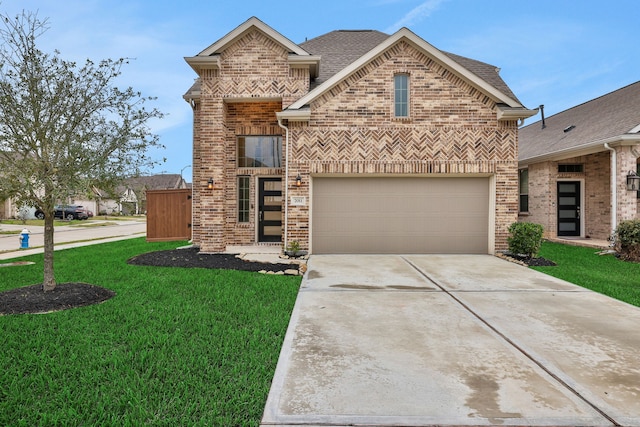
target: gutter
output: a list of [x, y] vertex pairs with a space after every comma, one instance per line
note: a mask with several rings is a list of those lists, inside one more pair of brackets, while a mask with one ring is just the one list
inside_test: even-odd
[[616, 150], [610, 147], [608, 142], [605, 142], [603, 147], [610, 151], [611, 151], [611, 163], [610, 170], [611, 178], [610, 176], [611, 188], [611, 235], [617, 227], [617, 157]]
[[284, 209], [285, 207], [284, 216], [284, 248], [286, 249], [288, 246], [288, 198], [289, 176], [289, 170], [288, 166], [289, 158], [289, 129], [282, 124], [282, 118], [277, 116], [278, 126], [285, 130], [285, 145], [286, 143], [285, 152], [285, 173], [284, 196]]

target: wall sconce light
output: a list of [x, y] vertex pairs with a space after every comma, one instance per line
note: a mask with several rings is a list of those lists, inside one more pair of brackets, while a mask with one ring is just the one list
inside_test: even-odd
[[207, 182], [207, 187], [209, 190], [213, 190], [214, 186], [214, 182], [213, 178], [210, 178]]
[[629, 171], [627, 175], [627, 190], [632, 191], [640, 191], [640, 176], [638, 176], [635, 172], [631, 171]]
[[298, 172], [297, 178], [296, 176], [295, 183], [296, 187], [300, 187], [302, 182], [302, 179], [299, 173]]

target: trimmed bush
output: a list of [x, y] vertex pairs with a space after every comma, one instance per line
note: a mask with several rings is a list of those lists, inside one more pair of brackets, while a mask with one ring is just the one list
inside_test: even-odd
[[543, 238], [543, 226], [539, 224], [526, 222], [516, 222], [511, 224], [508, 230], [510, 234], [508, 238], [509, 251], [513, 254], [522, 255], [532, 258], [536, 258], [541, 246]]
[[615, 249], [622, 259], [630, 261], [640, 262], [640, 219], [635, 219], [633, 220], [626, 220], [619, 223], [614, 233]]

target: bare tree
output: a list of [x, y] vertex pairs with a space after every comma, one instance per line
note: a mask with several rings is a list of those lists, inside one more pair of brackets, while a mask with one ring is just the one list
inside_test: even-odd
[[54, 245], [54, 205], [70, 195], [88, 191], [89, 187], [111, 188], [120, 180], [156, 163], [147, 156], [148, 147], [161, 147], [157, 136], [152, 134], [148, 126], [148, 120], [163, 117], [157, 109], [146, 110], [144, 104], [153, 98], [144, 97], [131, 88], [121, 90], [114, 85], [128, 59], [104, 60], [97, 63], [87, 60], [83, 66], [60, 58], [60, 52], [46, 53], [39, 49], [36, 42], [49, 28], [48, 21], [39, 19], [36, 13], [24, 11], [14, 19], [0, 14], [0, 192], [3, 196], [14, 198], [17, 203], [40, 207], [45, 214], [45, 232], [43, 288], [46, 292], [55, 289], [53, 253]]

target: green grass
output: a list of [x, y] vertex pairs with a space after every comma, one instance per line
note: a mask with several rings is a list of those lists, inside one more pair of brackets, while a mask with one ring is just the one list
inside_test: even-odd
[[640, 264], [622, 261], [611, 255], [598, 255], [599, 250], [592, 248], [581, 247], [549, 242], [544, 242], [538, 256], [554, 261], [558, 265], [553, 267], [531, 267], [537, 270], [620, 300], [636, 306], [640, 306]]
[[[131, 266], [124, 261], [136, 254], [181, 246], [186, 242], [148, 243], [141, 238], [56, 252], [56, 277], [58, 282], [81, 281], [113, 289], [118, 295], [102, 304], [42, 315], [15, 315], [0, 317], [0, 425], [30, 426], [39, 425], [66, 425], [258, 426], [300, 281], [297, 277], [277, 276], [235, 271]], [[35, 261], [36, 265], [2, 268], [0, 291], [41, 282], [42, 255], [22, 258]]]

